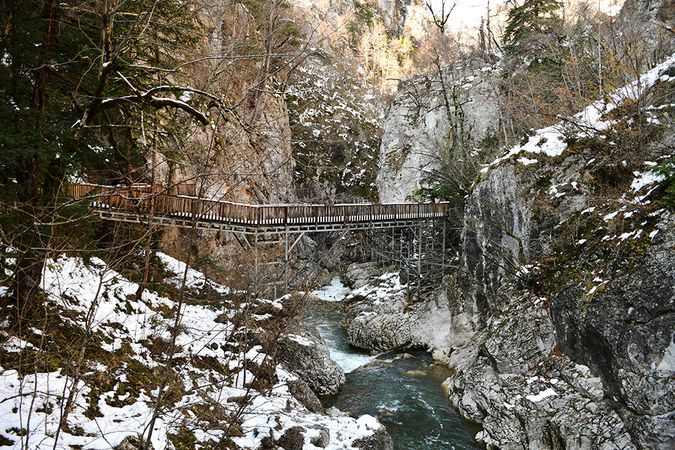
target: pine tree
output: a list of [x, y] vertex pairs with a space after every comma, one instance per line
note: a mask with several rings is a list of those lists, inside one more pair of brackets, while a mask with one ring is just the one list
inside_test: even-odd
[[[144, 166], [143, 148], [138, 144], [141, 131], [150, 121], [167, 130], [173, 130], [191, 116], [204, 125], [208, 120], [196, 99], [188, 103], [178, 99], [188, 87], [180, 85], [183, 63], [194, 56], [190, 51], [198, 42], [196, 14], [190, 2], [179, 0], [76, 0], [65, 2], [56, 0], [0, 0], [0, 209], [0, 238], [4, 246], [12, 246], [18, 259], [14, 268], [13, 294], [19, 309], [19, 317], [24, 317], [34, 304], [43, 266], [55, 232], [69, 223], [64, 214], [64, 184], [72, 176], [85, 176], [96, 173], [101, 181], [115, 181], [129, 177], [129, 173]], [[195, 90], [195, 96], [215, 100], [213, 96]]]
[[538, 46], [538, 41], [547, 36], [555, 35], [562, 23], [560, 15], [562, 4], [560, 0], [526, 0], [521, 6], [517, 6], [509, 11], [507, 23], [503, 36], [506, 51], [511, 54], [530, 55], [536, 54]]

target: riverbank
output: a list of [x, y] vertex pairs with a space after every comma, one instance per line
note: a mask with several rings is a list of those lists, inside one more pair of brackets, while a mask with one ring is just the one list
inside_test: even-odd
[[349, 290], [345, 288], [339, 279], [333, 279], [331, 285], [314, 292], [317, 298], [311, 298], [306, 301], [301, 318], [305, 324], [316, 327], [329, 348], [331, 356], [342, 368], [346, 374], [346, 381], [337, 395], [323, 397], [322, 402], [327, 408], [336, 407], [353, 415], [367, 414], [376, 417], [386, 428], [393, 441], [394, 449], [407, 450], [473, 449], [477, 448], [474, 436], [480, 431], [480, 427], [461, 418], [449, 401], [443, 383], [450, 374], [448, 368], [433, 359], [430, 354], [420, 350], [402, 353], [390, 352], [375, 355], [349, 344], [347, 332], [342, 325], [347, 316], [343, 307], [345, 298], [352, 298]]

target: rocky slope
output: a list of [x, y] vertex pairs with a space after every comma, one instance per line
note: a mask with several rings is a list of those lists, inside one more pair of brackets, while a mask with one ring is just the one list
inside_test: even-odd
[[528, 140], [485, 167], [466, 202], [460, 269], [444, 283], [444, 292], [439, 297], [412, 305], [405, 302], [403, 286], [397, 295], [380, 295], [381, 290], [366, 285], [352, 304], [348, 330], [353, 344], [374, 349], [429, 347], [456, 372], [446, 382], [451, 400], [467, 418], [484, 424], [478, 439], [487, 445], [502, 448], [672, 448], [674, 442], [675, 375], [673, 333], [675, 326], [675, 260], [673, 224], [673, 110], [675, 86], [675, 55], [636, 82], [614, 92], [563, 123], [537, 131]]
[[[630, 447], [667, 448], [673, 444], [672, 411], [675, 405], [672, 356], [675, 299], [672, 203], [665, 190], [673, 180], [652, 170], [654, 166], [671, 164], [673, 143], [672, 114], [674, 57], [635, 84], [613, 95], [613, 100], [624, 104], [597, 102], [575, 118], [589, 126], [583, 133], [558, 127], [539, 132], [529, 142], [512, 150], [509, 156], [487, 170], [468, 201], [463, 245], [462, 296], [458, 311], [469, 315], [473, 328], [488, 334], [472, 367], [459, 371], [449, 382], [452, 400], [470, 417], [483, 419], [486, 441], [502, 446], [515, 438], [502, 430], [513, 429], [523, 446], [535, 442], [548, 446], [618, 448]], [[554, 424], [527, 425], [534, 414], [521, 411], [532, 406], [527, 400], [514, 403], [512, 395], [502, 393], [521, 378], [535, 375], [562, 379], [566, 382], [548, 388], [553, 400], [539, 399]], [[570, 386], [591, 411], [603, 411], [582, 421], [567, 406], [556, 404], [559, 398], [570, 399], [559, 391]], [[596, 393], [572, 382], [581, 378], [563, 367], [583, 363], [596, 378]], [[626, 132], [641, 122], [649, 129], [637, 144]], [[625, 106], [636, 96], [648, 101], [642, 110]], [[497, 375], [486, 384], [483, 372]], [[560, 418], [568, 414], [567, 426]]]
[[[140, 298], [136, 297], [138, 286], [95, 256], [87, 260], [63, 255], [46, 263], [44, 277], [44, 308], [17, 325], [15, 308], [5, 307], [0, 322], [0, 448], [26, 448], [139, 449], [139, 436], [147, 437], [153, 423], [150, 449], [200, 448], [331, 449], [391, 449], [391, 440], [382, 425], [369, 415], [353, 418], [333, 409], [325, 413], [310, 385], [319, 393], [337, 389], [345, 377], [327, 357], [321, 367], [315, 361], [310, 373], [300, 363], [303, 354], [328, 354], [321, 338], [309, 340], [313, 333], [293, 328], [280, 335], [286, 362], [277, 362], [275, 338], [292, 314], [293, 302], [252, 299], [214, 282], [179, 261], [159, 253], [164, 281], [154, 285], [162, 294], [144, 289]], [[308, 349], [304, 352], [290, 347], [289, 341]], [[0, 303], [9, 290], [0, 285]], [[11, 270], [12, 261], [3, 261], [5, 270]], [[162, 407], [156, 411], [160, 391]], [[332, 385], [326, 381], [328, 376], [335, 377]]]

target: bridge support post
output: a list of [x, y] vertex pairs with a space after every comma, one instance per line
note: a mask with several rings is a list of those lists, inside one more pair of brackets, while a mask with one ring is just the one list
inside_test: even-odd
[[289, 293], [288, 274], [289, 252], [289, 234], [288, 227], [286, 227], [285, 234], [285, 242], [284, 265], [283, 273], [284, 279], [284, 295], [287, 295]]
[[441, 259], [441, 268], [444, 272], [445, 270], [445, 264], [446, 242], [446, 220], [443, 220], [442, 225], [442, 238]]
[[417, 282], [416, 297], [419, 302], [420, 299], [422, 279], [422, 260], [423, 242], [424, 238], [423, 233], [423, 226], [421, 223], [418, 228], [418, 240], [417, 263]]
[[259, 269], [258, 246], [258, 234], [257, 229], [254, 234], [254, 256], [255, 260], [254, 275], [253, 286], [257, 286], [256, 285], [259, 281]]
[[[295, 279], [289, 266], [292, 251], [305, 233], [333, 233], [341, 231], [360, 231], [367, 235], [362, 244], [368, 244], [368, 233], [371, 241], [370, 257], [374, 262], [397, 263], [407, 280], [408, 300], [415, 284], [418, 299], [425, 294], [438, 273], [442, 273], [446, 267], [447, 228], [446, 223], [450, 206], [447, 202], [440, 204], [413, 204], [407, 203], [384, 205], [305, 205], [301, 207], [288, 205], [244, 205], [219, 200], [175, 195], [157, 191], [150, 185], [110, 186], [83, 185], [72, 185], [73, 199], [85, 201], [102, 219], [135, 224], [142, 223], [231, 233], [247, 253], [252, 249], [254, 253], [254, 271], [250, 281], [250, 291], [263, 293], [271, 283], [277, 291], [282, 283], [279, 258], [282, 233], [284, 238], [283, 285], [286, 293], [294, 287]], [[151, 198], [147, 208], [138, 208], [133, 199]], [[258, 246], [275, 245], [274, 250], [261, 253]], [[368, 250], [358, 246], [359, 256], [368, 257]], [[272, 255], [276, 256], [274, 263], [269, 261]], [[276, 280], [269, 281], [272, 272]], [[440, 258], [437, 251], [440, 245], [441, 251]], [[437, 236], [442, 226], [442, 236]], [[275, 241], [271, 243], [269, 237], [274, 237]], [[276, 270], [268, 269], [273, 264]]]

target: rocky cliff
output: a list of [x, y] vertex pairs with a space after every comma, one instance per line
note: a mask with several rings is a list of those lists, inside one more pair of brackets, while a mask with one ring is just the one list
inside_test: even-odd
[[[468, 201], [465, 219], [462, 269], [460, 273], [462, 301], [456, 306], [470, 317], [474, 327], [483, 337], [475, 361], [448, 381], [452, 400], [466, 416], [484, 421], [484, 441], [503, 447], [627, 448], [670, 448], [673, 444], [672, 410], [675, 406], [672, 351], [675, 310], [672, 192], [667, 191], [672, 175], [659, 174], [653, 167], [672, 167], [673, 132], [672, 127], [673, 57], [636, 83], [611, 98], [624, 104], [598, 102], [576, 117], [594, 131], [580, 133], [561, 126], [541, 131], [485, 172]], [[640, 108], [628, 106], [635, 94], [648, 103]], [[643, 126], [639, 140], [629, 132]], [[613, 120], [609, 121], [607, 111], [620, 110]]]
[[377, 188], [382, 202], [406, 201], [420, 188], [435, 183], [434, 177], [441, 168], [454, 142], [476, 152], [484, 144], [483, 140], [498, 131], [499, 113], [497, 98], [497, 87], [498, 71], [487, 61], [481, 58], [474, 58], [438, 70], [435, 74], [416, 77], [401, 84], [383, 126], [382, 144], [380, 148]]
[[[675, 86], [675, 55], [635, 82], [606, 96], [572, 118], [537, 132], [484, 168], [466, 201], [459, 270], [446, 279], [444, 293], [428, 301], [410, 304], [395, 296], [372, 295], [366, 287], [352, 304], [347, 330], [354, 345], [377, 348], [428, 347], [456, 371], [446, 382], [450, 398], [465, 417], [484, 424], [478, 439], [491, 448], [672, 448], [675, 441], [673, 422], [674, 396], [675, 263], [673, 205], [673, 110]], [[390, 195], [396, 199], [395, 184], [410, 182], [395, 171], [397, 178], [390, 178]], [[382, 146], [394, 145], [396, 137]]]

